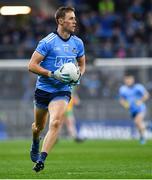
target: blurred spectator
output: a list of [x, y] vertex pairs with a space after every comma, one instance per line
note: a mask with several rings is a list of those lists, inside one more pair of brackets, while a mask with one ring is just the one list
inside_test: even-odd
[[110, 13], [114, 12], [114, 4], [113, 0], [100, 0], [98, 6], [100, 14]]
[[130, 12], [136, 15], [142, 15], [144, 12], [144, 7], [143, 9], [142, 4], [143, 0], [134, 0], [133, 3], [129, 9]]
[[123, 42], [121, 43], [120, 44], [117, 51], [116, 56], [118, 58], [125, 58], [127, 53], [125, 48], [125, 44]]
[[149, 40], [148, 39], [149, 44], [147, 48], [148, 50], [148, 57], [152, 57], [152, 35], [151, 33]]
[[24, 47], [21, 47], [24, 45], [21, 45], [21, 46], [17, 48], [16, 55], [16, 59], [24, 59], [25, 57], [25, 53], [24, 55], [25, 51], [24, 53]]
[[148, 32], [151, 33], [152, 31], [152, 12], [148, 12], [150, 13], [147, 13], [147, 22], [146, 23]]
[[102, 48], [100, 56], [103, 58], [111, 58], [115, 55], [114, 54], [112, 46], [112, 42], [109, 38], [107, 41], [106, 40]]
[[133, 43], [131, 47], [131, 52], [130, 56], [133, 57], [145, 57], [146, 55], [146, 47], [144, 43], [140, 37], [135, 37], [133, 41]]

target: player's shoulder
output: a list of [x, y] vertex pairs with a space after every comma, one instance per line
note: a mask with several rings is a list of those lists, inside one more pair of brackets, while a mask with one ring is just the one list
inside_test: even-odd
[[144, 87], [144, 85], [140, 83], [136, 83], [135, 86], [136, 89], [143, 89]]
[[49, 34], [40, 41], [42, 41], [46, 43], [47, 44], [53, 41], [57, 36], [58, 35], [53, 32]]
[[75, 35], [71, 35], [71, 38], [78, 43], [84, 44], [83, 43], [82, 39]]
[[119, 89], [119, 91], [123, 92], [122, 91], [124, 92], [125, 91], [128, 89], [126, 85], [121, 85]]

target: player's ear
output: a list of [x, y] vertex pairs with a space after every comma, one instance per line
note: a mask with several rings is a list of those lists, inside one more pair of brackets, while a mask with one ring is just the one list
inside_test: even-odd
[[63, 18], [59, 18], [58, 21], [58, 23], [62, 25], [64, 21]]

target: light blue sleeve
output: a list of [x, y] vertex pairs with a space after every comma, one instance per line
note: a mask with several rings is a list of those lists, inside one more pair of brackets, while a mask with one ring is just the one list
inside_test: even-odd
[[119, 88], [119, 98], [121, 98], [126, 99], [125, 90], [125, 88], [123, 86]]
[[48, 51], [47, 47], [46, 42], [42, 40], [43, 41], [40, 41], [36, 49], [36, 51], [45, 57], [47, 55]]
[[140, 96], [144, 96], [144, 95], [147, 91], [143, 85], [141, 84], [137, 84], [136, 89], [137, 87], [137, 91], [142, 95]]
[[85, 53], [84, 49], [84, 45], [82, 41], [83, 40], [81, 40], [78, 45], [78, 51], [77, 58], [78, 58], [82, 57]]

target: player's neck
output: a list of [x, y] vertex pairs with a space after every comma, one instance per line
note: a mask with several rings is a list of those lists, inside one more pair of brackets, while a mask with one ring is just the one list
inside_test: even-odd
[[135, 85], [133, 84], [129, 84], [131, 85], [126, 85], [130, 88], [131, 88]]
[[62, 29], [57, 29], [57, 32], [60, 37], [66, 40], [67, 39], [70, 37], [70, 34], [66, 32], [61, 30]]

